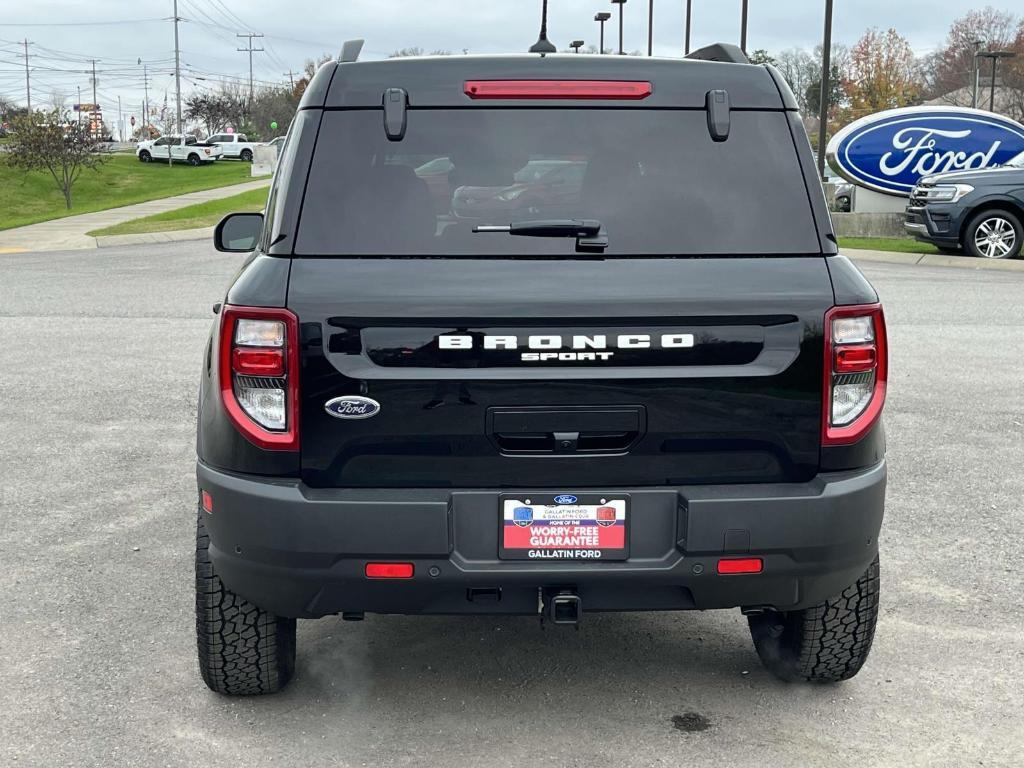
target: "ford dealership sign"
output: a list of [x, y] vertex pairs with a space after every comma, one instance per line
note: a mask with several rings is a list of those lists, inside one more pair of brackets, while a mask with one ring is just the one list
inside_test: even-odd
[[828, 161], [839, 174], [854, 183], [892, 195], [908, 195], [921, 177], [947, 172], [977, 169], [1001, 164], [1024, 151], [1024, 125], [989, 112], [959, 107], [911, 107], [881, 112], [858, 120], [842, 129], [828, 144], [826, 152]]

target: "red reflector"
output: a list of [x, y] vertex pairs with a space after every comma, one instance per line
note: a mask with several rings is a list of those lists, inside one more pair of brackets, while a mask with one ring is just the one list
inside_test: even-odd
[[579, 80], [572, 81], [554, 80], [490, 80], [486, 81], [466, 81], [464, 85], [464, 93], [472, 99], [583, 99], [638, 100], [648, 97], [652, 92], [652, 86], [650, 82]]
[[263, 376], [280, 377], [284, 375], [284, 351], [279, 348], [273, 349], [245, 347], [235, 347], [232, 351], [232, 369], [236, 374], [254, 376]]
[[847, 346], [836, 346], [835, 351], [834, 374], [867, 372], [875, 367], [877, 359], [877, 351], [875, 345], [851, 345]]
[[751, 574], [760, 573], [763, 569], [763, 562], [761, 558], [745, 558], [741, 559], [722, 559], [718, 561], [717, 570], [718, 574]]
[[369, 578], [384, 578], [403, 579], [412, 578], [414, 571], [414, 566], [410, 563], [367, 563], [365, 567], [365, 575]]
[[209, 513], [213, 513], [213, 504], [212, 497], [209, 492], [203, 490], [201, 494], [201, 500], [202, 508], [205, 512]]

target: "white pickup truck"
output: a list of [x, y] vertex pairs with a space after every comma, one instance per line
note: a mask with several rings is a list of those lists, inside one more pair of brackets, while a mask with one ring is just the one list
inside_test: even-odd
[[250, 142], [245, 134], [229, 133], [222, 133], [212, 135], [206, 139], [207, 143], [222, 147], [224, 157], [239, 159], [246, 162], [252, 162], [254, 155], [255, 147], [260, 145], [260, 142]]
[[141, 162], [153, 162], [170, 161], [185, 162], [194, 166], [214, 162], [224, 153], [219, 146], [204, 142], [200, 142], [193, 136], [168, 135], [154, 140], [138, 142], [136, 155]]

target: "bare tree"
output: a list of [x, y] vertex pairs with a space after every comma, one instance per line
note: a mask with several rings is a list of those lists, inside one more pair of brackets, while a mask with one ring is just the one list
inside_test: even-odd
[[53, 110], [62, 112], [65, 110], [68, 97], [67, 93], [61, 89], [55, 88], [50, 91], [48, 105]]
[[5, 160], [10, 166], [25, 171], [48, 171], [62, 192], [68, 209], [72, 209], [72, 188], [84, 169], [97, 170], [107, 158], [108, 154], [99, 138], [91, 134], [88, 124], [79, 124], [71, 119], [67, 110], [54, 110], [47, 112], [37, 112], [13, 118], [11, 128], [12, 137]]

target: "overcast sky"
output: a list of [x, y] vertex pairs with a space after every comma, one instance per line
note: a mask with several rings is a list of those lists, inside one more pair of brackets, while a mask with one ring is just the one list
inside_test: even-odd
[[[288, 69], [300, 69], [305, 59], [327, 52], [336, 54], [345, 38], [365, 37], [364, 57], [379, 58], [398, 48], [415, 46], [478, 53], [524, 51], [537, 37], [541, 0], [310, 0], [179, 0], [182, 59], [187, 66], [182, 91], [201, 87], [220, 76], [248, 77], [248, 55], [234, 50], [246, 43], [235, 32], [262, 32], [267, 36], [253, 45], [267, 49], [254, 54], [255, 77], [261, 81], [286, 82]], [[109, 121], [116, 120], [116, 97], [121, 96], [125, 114], [138, 113], [143, 93], [138, 57], [152, 62], [151, 101], [173, 100], [173, 24], [160, 18], [172, 16], [172, 0], [5, 0], [0, 21], [0, 95], [25, 103], [24, 65], [16, 42], [28, 37], [34, 102], [45, 105], [54, 89], [64, 92], [73, 103], [79, 85], [85, 102], [91, 98], [87, 59], [98, 58], [98, 98]], [[868, 26], [895, 27], [922, 54], [941, 46], [952, 19], [986, 3], [967, 0], [837, 0], [834, 37], [837, 42], [852, 44]], [[772, 52], [792, 47], [813, 47], [822, 37], [824, 0], [750, 0], [748, 49], [765, 48]], [[575, 37], [597, 43], [596, 10], [616, 10], [608, 0], [550, 0], [549, 36], [561, 50]], [[693, 0], [693, 47], [720, 40], [738, 42], [741, 0]], [[674, 56], [682, 53], [685, 0], [655, 0], [655, 54]], [[625, 48], [646, 50], [648, 0], [628, 0], [625, 9]], [[606, 26], [606, 47], [617, 39], [617, 15]], [[1021, 0], [993, 0], [996, 8], [1021, 9]]]

